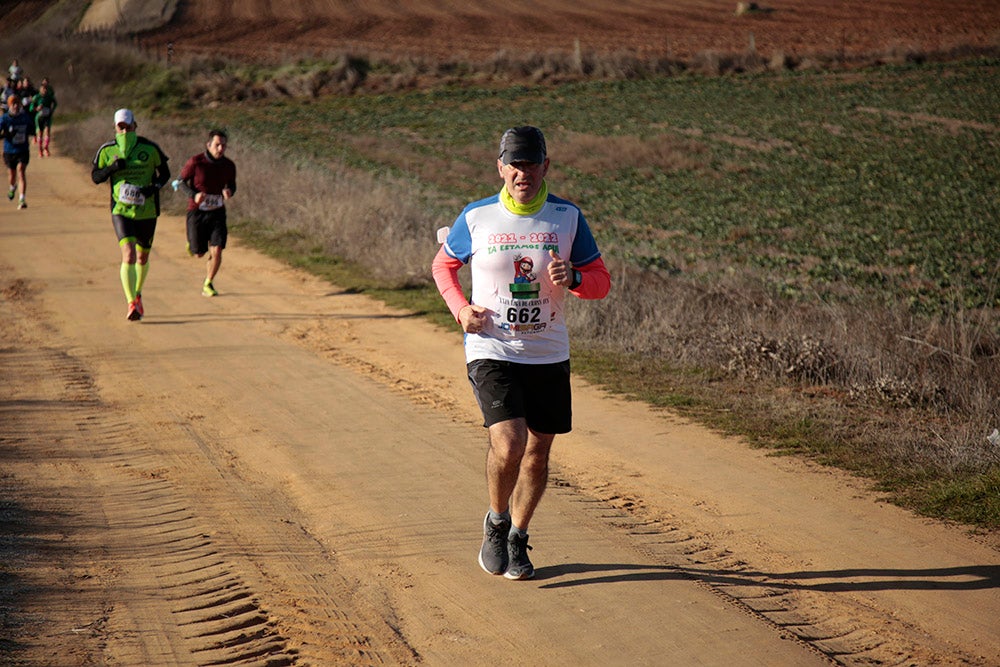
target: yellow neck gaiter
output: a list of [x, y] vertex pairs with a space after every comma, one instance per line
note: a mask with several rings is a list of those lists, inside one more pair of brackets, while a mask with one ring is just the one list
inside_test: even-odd
[[547, 187], [547, 183], [543, 180], [542, 186], [537, 195], [529, 202], [525, 204], [521, 204], [515, 201], [505, 187], [500, 190], [500, 200], [509, 211], [517, 215], [531, 215], [538, 212], [542, 207], [546, 201], [548, 192]]
[[137, 142], [137, 136], [134, 130], [116, 135], [116, 141], [121, 157], [128, 158], [132, 150], [135, 146]]

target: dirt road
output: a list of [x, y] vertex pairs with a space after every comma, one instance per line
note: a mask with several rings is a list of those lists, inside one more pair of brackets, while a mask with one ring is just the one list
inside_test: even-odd
[[1000, 665], [1000, 571], [997, 544], [878, 503], [858, 481], [790, 459], [772, 458], [671, 416], [618, 400], [576, 382], [576, 432], [556, 442], [552, 484], [532, 527], [536, 580], [516, 583], [482, 573], [476, 562], [484, 500], [484, 434], [463, 371], [460, 337], [314, 279], [232, 243], [213, 300], [199, 295], [203, 264], [185, 253], [181, 218], [161, 218], [145, 294], [146, 319], [129, 324], [117, 276], [119, 260], [106, 206], [107, 187], [90, 184], [87, 168], [56, 157], [31, 161], [29, 209], [0, 206], [0, 643], [4, 665], [340, 665], [404, 664], [643, 665]]

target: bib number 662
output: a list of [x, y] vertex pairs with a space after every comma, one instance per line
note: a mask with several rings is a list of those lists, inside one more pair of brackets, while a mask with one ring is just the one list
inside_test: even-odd
[[538, 307], [525, 307], [521, 308], [511, 307], [506, 310], [506, 321], [513, 324], [521, 324], [536, 323], [540, 322], [541, 309]]

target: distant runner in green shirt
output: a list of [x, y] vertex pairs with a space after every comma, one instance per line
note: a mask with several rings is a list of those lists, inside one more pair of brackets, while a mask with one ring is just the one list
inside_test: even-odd
[[57, 103], [53, 90], [47, 83], [43, 82], [40, 87], [38, 92], [31, 100], [29, 107], [29, 112], [34, 115], [36, 130], [35, 140], [38, 145], [39, 155], [41, 157], [50, 155], [49, 147], [51, 136], [51, 127]]
[[110, 180], [112, 220], [122, 253], [121, 280], [128, 305], [127, 320], [139, 321], [144, 313], [141, 297], [142, 288], [148, 272], [148, 261], [159, 213], [159, 191], [170, 179], [167, 157], [155, 143], [136, 134], [137, 123], [131, 110], [122, 108], [116, 111], [114, 118], [116, 135], [115, 140], [102, 145], [95, 156], [92, 165], [92, 180], [97, 184]]

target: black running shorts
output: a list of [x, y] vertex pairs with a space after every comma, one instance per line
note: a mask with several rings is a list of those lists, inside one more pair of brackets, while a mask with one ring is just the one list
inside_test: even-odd
[[224, 207], [209, 211], [193, 210], [187, 212], [187, 235], [190, 252], [200, 256], [208, 252], [209, 246], [213, 246], [225, 249], [228, 236], [226, 209]]
[[157, 220], [156, 218], [136, 220], [113, 214], [112, 220], [115, 231], [120, 244], [126, 239], [134, 239], [135, 244], [140, 247], [149, 250], [152, 246]]
[[4, 153], [3, 155], [4, 163], [7, 168], [12, 170], [17, 168], [18, 164], [22, 163], [26, 168], [30, 160], [30, 150], [26, 149], [10, 153]]
[[524, 418], [529, 428], [537, 433], [552, 434], [568, 433], [572, 427], [570, 372], [570, 360], [551, 364], [526, 364], [486, 359], [473, 361], [467, 364], [468, 376], [483, 415], [485, 427], [511, 419]]

